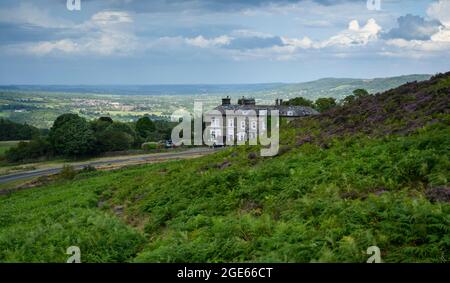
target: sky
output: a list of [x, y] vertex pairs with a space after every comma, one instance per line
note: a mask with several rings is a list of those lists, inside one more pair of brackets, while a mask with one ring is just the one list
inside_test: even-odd
[[0, 5], [0, 84], [109, 84], [229, 84], [283, 82], [302, 82], [327, 77], [375, 78], [409, 74], [431, 74], [450, 71], [450, 0], [278, 0], [79, 0], [81, 10], [73, 9], [76, 0], [17, 0], [1, 0]]

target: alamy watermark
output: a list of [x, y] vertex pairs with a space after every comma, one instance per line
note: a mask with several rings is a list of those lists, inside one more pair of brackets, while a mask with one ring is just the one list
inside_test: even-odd
[[66, 6], [69, 11], [80, 11], [81, 9], [81, 0], [67, 0]]
[[77, 246], [71, 246], [67, 248], [66, 253], [66, 254], [70, 255], [66, 262], [69, 263], [81, 263], [81, 252], [79, 247]]
[[377, 11], [381, 10], [381, 0], [367, 0], [367, 9], [373, 11], [373, 10]]
[[372, 256], [368, 257], [367, 263], [381, 263], [381, 252], [379, 247], [375, 246], [370, 246], [367, 250], [367, 254]]
[[185, 110], [177, 110], [171, 116], [171, 121], [180, 123], [172, 130], [171, 136], [173, 144], [177, 146], [184, 145], [207, 145], [211, 146], [240, 145], [261, 145], [261, 156], [273, 156], [277, 155], [279, 147], [279, 110], [260, 110], [256, 111], [252, 109], [223, 110], [225, 111], [213, 110], [203, 113], [203, 106], [201, 102], [194, 102], [194, 113], [192, 114]]

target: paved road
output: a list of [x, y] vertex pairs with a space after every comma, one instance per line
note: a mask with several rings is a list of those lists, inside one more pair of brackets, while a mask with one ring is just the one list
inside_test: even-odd
[[[140, 162], [144, 163], [147, 162], [156, 161], [162, 159], [180, 158], [200, 155], [204, 155], [212, 153], [218, 150], [217, 149], [201, 148], [195, 148], [180, 152], [157, 153], [155, 154], [150, 154], [142, 156], [125, 158], [118, 158], [104, 159], [97, 161], [78, 163], [72, 164], [76, 170], [83, 169], [84, 167], [91, 166], [96, 167], [104, 165], [111, 165], [113, 164], [120, 165], [120, 163]], [[55, 174], [61, 171], [63, 165], [50, 168], [33, 170], [33, 171], [20, 172], [8, 175], [0, 176], [0, 184], [26, 179], [34, 177], [46, 176]]]

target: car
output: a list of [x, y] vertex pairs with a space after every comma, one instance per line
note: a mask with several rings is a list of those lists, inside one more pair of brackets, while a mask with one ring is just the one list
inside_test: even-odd
[[224, 144], [218, 144], [214, 143], [212, 146], [212, 148], [220, 148], [224, 147]]
[[166, 140], [165, 143], [165, 148], [173, 148], [174, 146], [171, 140]]

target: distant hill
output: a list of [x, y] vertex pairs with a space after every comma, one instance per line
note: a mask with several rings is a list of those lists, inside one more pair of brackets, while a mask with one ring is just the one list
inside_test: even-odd
[[24, 91], [47, 92], [73, 93], [94, 94], [130, 95], [150, 95], [154, 96], [163, 95], [201, 95], [205, 94], [212, 95], [219, 95], [235, 93], [261, 92], [279, 88], [285, 85], [280, 83], [269, 83], [265, 84], [184, 84], [162, 85], [8, 85], [0, 86], [0, 90], [9, 91]]
[[340, 99], [352, 93], [352, 91], [358, 88], [363, 88], [372, 93], [380, 92], [397, 87], [405, 83], [415, 81], [421, 81], [429, 79], [432, 75], [408, 75], [396, 77], [369, 79], [335, 78], [325, 78], [309, 82], [292, 84], [282, 83], [238, 84], [201, 84], [147, 85], [6, 85], [0, 86], [0, 90], [7, 91], [59, 92], [64, 93], [102, 94], [123, 95], [217, 95], [221, 96], [226, 95], [235, 96], [247, 95], [254, 96], [258, 98], [274, 100], [274, 94], [280, 98], [285, 98], [301, 96], [314, 100], [319, 97], [334, 97]]
[[332, 97], [340, 99], [352, 94], [353, 90], [361, 88], [365, 89], [370, 93], [376, 93], [385, 91], [399, 86], [408, 82], [428, 80], [432, 75], [408, 75], [402, 76], [385, 78], [363, 79], [341, 78], [325, 78], [314, 81], [289, 85], [281, 87], [279, 90], [288, 94], [292, 97], [302, 96], [309, 99], [314, 100], [320, 97]]

